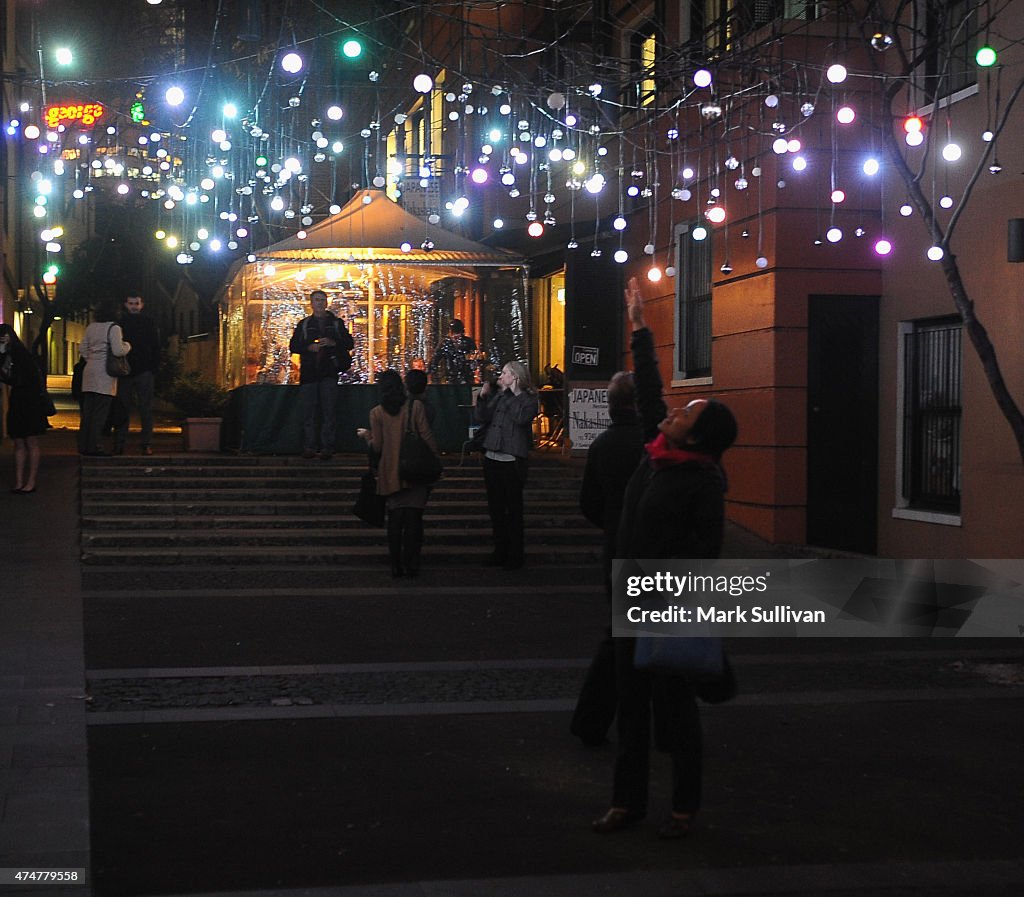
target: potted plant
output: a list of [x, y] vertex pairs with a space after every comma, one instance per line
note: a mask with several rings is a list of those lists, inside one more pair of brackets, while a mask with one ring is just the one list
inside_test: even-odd
[[220, 432], [222, 419], [228, 400], [228, 392], [196, 370], [182, 372], [173, 382], [167, 398], [184, 416], [183, 431], [186, 451], [218, 451], [220, 447]]

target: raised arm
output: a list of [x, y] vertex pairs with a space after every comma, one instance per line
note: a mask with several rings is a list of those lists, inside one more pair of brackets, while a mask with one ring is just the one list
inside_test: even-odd
[[653, 337], [645, 322], [642, 298], [636, 277], [631, 277], [624, 292], [628, 316], [632, 327], [631, 348], [633, 359], [636, 399], [645, 439], [652, 439], [657, 433], [657, 426], [667, 415], [667, 407], [662, 397], [663, 388], [654, 347]]

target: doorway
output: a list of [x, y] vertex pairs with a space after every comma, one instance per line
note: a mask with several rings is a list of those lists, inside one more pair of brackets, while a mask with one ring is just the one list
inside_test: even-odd
[[808, 321], [807, 436], [807, 542], [812, 545], [872, 555], [877, 551], [878, 435], [878, 296], [809, 296]]

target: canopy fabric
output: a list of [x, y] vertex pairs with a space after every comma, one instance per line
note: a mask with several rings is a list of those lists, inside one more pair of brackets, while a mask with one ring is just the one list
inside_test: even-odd
[[[255, 252], [257, 260], [360, 262], [441, 268], [512, 267], [525, 265], [523, 258], [505, 250], [491, 248], [426, 222], [404, 210], [381, 190], [366, 189], [357, 192], [339, 212], [307, 230], [305, 239], [292, 236]], [[427, 240], [434, 245], [429, 251], [421, 247]], [[410, 252], [402, 252], [402, 242], [410, 244]]]

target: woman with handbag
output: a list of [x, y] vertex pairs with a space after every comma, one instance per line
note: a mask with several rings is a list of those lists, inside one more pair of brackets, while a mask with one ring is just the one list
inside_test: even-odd
[[80, 346], [80, 358], [87, 362], [83, 373], [80, 424], [78, 440], [79, 454], [86, 456], [103, 456], [107, 454], [100, 449], [101, 436], [117, 392], [117, 367], [131, 349], [131, 344], [124, 340], [120, 325], [116, 323], [117, 305], [113, 300], [105, 300], [98, 305], [95, 311], [96, 320], [87, 327]]
[[538, 399], [525, 366], [516, 360], [504, 364], [494, 389], [489, 381], [484, 383], [477, 399], [476, 412], [477, 421], [485, 425], [483, 468], [489, 515], [491, 520], [494, 545], [493, 552], [485, 562], [489, 566], [501, 566], [507, 569], [518, 569], [524, 565], [524, 518], [523, 493], [526, 480], [529, 451], [532, 445], [532, 423], [539, 410]]
[[377, 458], [377, 493], [386, 497], [387, 534], [392, 577], [418, 576], [423, 536], [423, 514], [429, 495], [430, 483], [404, 480], [401, 472], [403, 444], [411, 433], [425, 444], [435, 457], [439, 454], [422, 402], [408, 400], [399, 373], [388, 369], [377, 378], [381, 402], [370, 410], [370, 429], [360, 428], [356, 433], [369, 443], [371, 451]]
[[6, 431], [14, 442], [15, 482], [10, 491], [15, 494], [30, 494], [36, 491], [40, 454], [38, 437], [50, 427], [47, 419], [48, 397], [45, 391], [45, 379], [30, 351], [20, 340], [10, 325], [4, 322], [0, 327], [0, 382], [9, 385]]
[[[672, 409], [658, 426], [659, 434], [645, 446], [645, 453], [626, 487], [618, 529], [616, 558], [718, 558], [724, 533], [724, 495], [727, 483], [720, 459], [737, 437], [737, 422], [728, 407], [714, 400], [696, 399], [682, 408]], [[702, 777], [702, 733], [694, 685], [683, 675], [643, 668], [635, 665], [636, 638], [615, 638], [618, 743], [615, 763], [612, 807], [591, 825], [596, 833], [613, 833], [643, 820], [647, 810], [652, 712], [656, 747], [671, 756], [673, 785], [670, 816], [657, 832], [660, 839], [684, 838], [701, 803]], [[636, 359], [637, 366], [649, 359]]]

